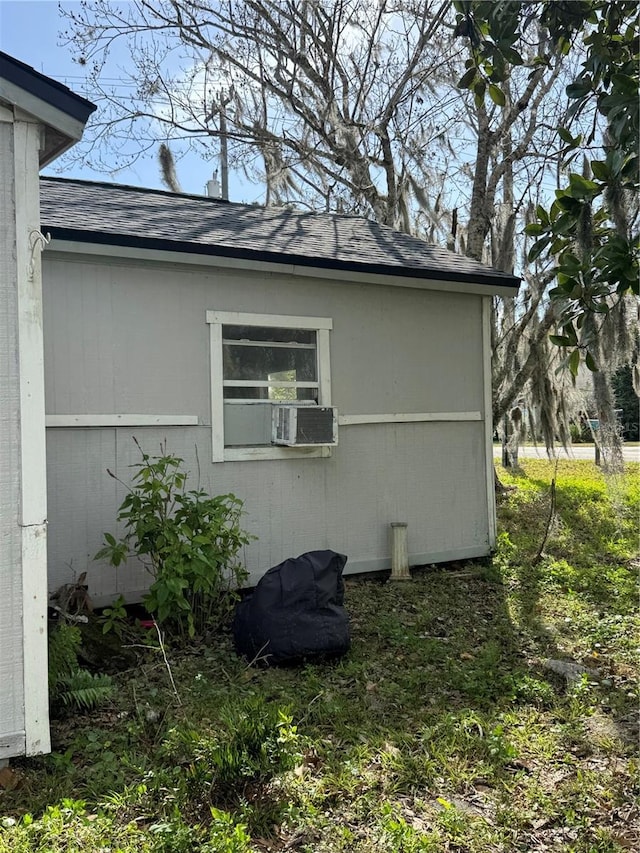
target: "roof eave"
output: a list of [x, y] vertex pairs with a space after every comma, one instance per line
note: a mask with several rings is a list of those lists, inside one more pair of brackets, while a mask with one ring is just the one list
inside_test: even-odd
[[39, 154], [39, 168], [43, 168], [63, 154], [77, 143], [78, 139], [67, 136], [50, 127], [49, 125], [45, 125], [43, 144]]
[[59, 112], [75, 120], [84, 126], [89, 117], [96, 109], [95, 105], [57, 81], [44, 75], [24, 63], [5, 53], [0, 51], [0, 83], [7, 86], [7, 93], [19, 92], [30, 95], [37, 101], [48, 104]]
[[516, 295], [521, 280], [517, 277], [499, 273], [483, 275], [456, 271], [396, 266], [362, 262], [352, 262], [265, 251], [211, 244], [207, 245], [101, 232], [96, 232], [48, 225], [44, 219], [41, 227], [50, 233], [53, 239], [61, 241], [72, 241], [96, 245], [117, 246], [135, 249], [169, 252], [180, 254], [199, 255], [210, 258], [221, 258], [294, 267], [392, 277], [400, 279], [412, 279], [458, 283], [468, 283], [485, 287], [487, 294], [495, 293]]
[[45, 127], [44, 147], [40, 155], [40, 167], [45, 166], [81, 139], [88, 118], [95, 111], [96, 106], [59, 83], [41, 74], [29, 66], [0, 51], [0, 101], [20, 110], [34, 118]]

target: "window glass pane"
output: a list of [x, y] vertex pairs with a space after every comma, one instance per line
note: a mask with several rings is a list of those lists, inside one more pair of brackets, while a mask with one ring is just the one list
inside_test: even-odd
[[246, 400], [260, 400], [269, 401], [269, 387], [263, 387], [258, 388], [252, 387], [228, 387], [224, 386], [223, 395], [225, 400], [229, 399]]
[[248, 346], [242, 344], [224, 343], [223, 348], [223, 371], [225, 380], [253, 380], [268, 381], [271, 375], [287, 373], [293, 377], [290, 381], [307, 382], [317, 382], [316, 348], [292, 348], [285, 346], [273, 347], [268, 345]]
[[[226, 446], [261, 446], [271, 444], [271, 421], [273, 406], [283, 404], [319, 405], [320, 401], [318, 358], [318, 335], [316, 330], [263, 326], [245, 326], [222, 324], [223, 389], [224, 407], [224, 442]], [[312, 387], [295, 387], [303, 383]]]
[[287, 388], [275, 384], [269, 387], [224, 387], [224, 400], [253, 400], [271, 402], [312, 401], [318, 403], [318, 388]]
[[318, 388], [294, 388], [275, 385], [269, 387], [268, 391], [270, 400], [276, 402], [281, 402], [283, 403], [301, 401], [309, 401], [318, 402]]
[[269, 342], [290, 342], [315, 345], [316, 341], [316, 330], [308, 330], [285, 328], [223, 325], [223, 339], [228, 340], [239, 340]]

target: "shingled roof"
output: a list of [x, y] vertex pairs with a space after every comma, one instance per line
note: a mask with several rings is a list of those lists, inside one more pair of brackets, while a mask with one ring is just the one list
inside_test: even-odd
[[472, 282], [493, 287], [517, 288], [520, 281], [517, 277], [500, 272], [468, 258], [360, 217], [300, 212], [227, 202], [203, 196], [195, 196], [102, 183], [54, 178], [41, 178], [41, 227], [56, 239], [181, 252], [320, 268], [457, 282]]

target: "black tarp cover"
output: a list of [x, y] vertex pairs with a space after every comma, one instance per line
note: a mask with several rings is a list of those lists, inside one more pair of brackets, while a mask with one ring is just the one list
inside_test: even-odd
[[290, 558], [269, 570], [261, 579], [252, 593], [238, 604], [233, 624], [233, 633], [236, 651], [251, 661], [270, 664], [289, 663], [324, 655], [338, 655], [346, 653], [350, 646], [350, 639], [348, 615], [344, 607], [344, 585], [342, 573], [348, 557], [330, 550], [308, 552], [296, 558]]

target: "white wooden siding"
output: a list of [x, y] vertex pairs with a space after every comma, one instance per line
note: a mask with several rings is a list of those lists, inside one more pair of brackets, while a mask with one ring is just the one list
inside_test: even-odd
[[[164, 431], [149, 427], [136, 431], [136, 437], [152, 452], [166, 437], [170, 450], [184, 458], [195, 486], [199, 465], [201, 486], [214, 493], [232, 491], [245, 501], [245, 527], [259, 539], [247, 547], [244, 555], [254, 583], [267, 568], [286, 558], [314, 548], [333, 548], [350, 556], [349, 571], [388, 567], [391, 552], [388, 540], [388, 524], [398, 519], [409, 522], [409, 545], [412, 562], [430, 562], [488, 553], [487, 495], [484, 483], [484, 428], [480, 422], [365, 425], [345, 430], [330, 459], [240, 462], [214, 465], [208, 461], [209, 434], [207, 428], [197, 427]], [[91, 594], [98, 600], [143, 589], [149, 578], [137, 562], [118, 569], [94, 562], [92, 557], [101, 546], [103, 531], [118, 532], [114, 518], [125, 491], [106, 473], [107, 466], [126, 482], [139, 455], [129, 432], [123, 429], [53, 430], [48, 433], [50, 506], [50, 585], [55, 587], [88, 570]]]
[[19, 523], [20, 501], [20, 452], [19, 417], [20, 389], [18, 372], [17, 307], [17, 288], [15, 258], [15, 196], [12, 184], [14, 153], [12, 124], [0, 120], [0, 161], [3, 165], [0, 183], [0, 760], [24, 752], [25, 740], [23, 672], [22, 623], [21, 533]]
[[182, 426], [197, 425], [199, 418], [195, 415], [163, 415], [111, 413], [112, 414], [76, 414], [50, 415], [46, 416], [46, 427], [105, 427], [172, 426]]
[[17, 112], [14, 127], [15, 151], [14, 165], [16, 208], [15, 262], [17, 267], [18, 315], [18, 345], [20, 404], [17, 415], [20, 425], [20, 460], [21, 482], [20, 523], [22, 535], [21, 561], [22, 579], [22, 623], [25, 738], [25, 749], [27, 756], [50, 751], [47, 643], [47, 533], [45, 417], [43, 347], [43, 313], [41, 275], [41, 249], [39, 193], [39, 153], [42, 129], [41, 124]]
[[284, 276], [232, 273], [204, 270], [67, 261], [45, 250], [45, 348], [47, 415], [123, 413], [197, 415], [201, 423], [210, 424], [210, 375], [208, 310], [331, 317], [331, 400], [341, 413], [350, 415], [380, 413], [484, 411], [481, 297], [389, 287], [344, 286], [332, 281], [297, 280]]
[[[482, 297], [380, 286], [374, 287], [276, 275], [113, 262], [79, 260], [53, 253], [45, 256], [45, 336], [48, 415], [53, 416], [137, 412], [146, 417], [158, 412], [197, 415], [199, 426], [60, 428], [48, 429], [50, 588], [89, 571], [90, 592], [100, 602], [120, 593], [134, 595], [146, 586], [149, 576], [136, 564], [117, 570], [92, 562], [105, 530], [116, 533], [115, 514], [125, 491], [106, 474], [107, 466], [126, 482], [139, 455], [132, 434], [152, 453], [166, 437], [168, 450], [183, 457], [194, 478], [199, 466], [203, 488], [218, 493], [233, 491], [246, 502], [246, 528], [259, 538], [245, 549], [246, 562], [254, 583], [265, 570], [285, 558], [313, 548], [333, 548], [349, 556], [348, 571], [389, 567], [389, 522], [408, 521], [409, 552], [414, 563], [486, 554], [489, 547], [482, 342]], [[330, 318], [331, 398], [343, 419], [338, 447], [318, 458], [295, 458], [283, 448], [282, 459], [211, 463], [211, 383], [207, 310]]]
[[368, 424], [397, 423], [440, 422], [475, 421], [482, 420], [482, 414], [478, 411], [459, 411], [455, 412], [425, 412], [421, 413], [411, 412], [376, 414], [365, 414], [355, 415], [343, 414], [339, 416], [339, 426], [346, 426]]
[[1, 109], [0, 118], [0, 760], [16, 755], [45, 753], [50, 749], [47, 674], [47, 597], [44, 387], [40, 261], [38, 161], [41, 125], [16, 110]]

